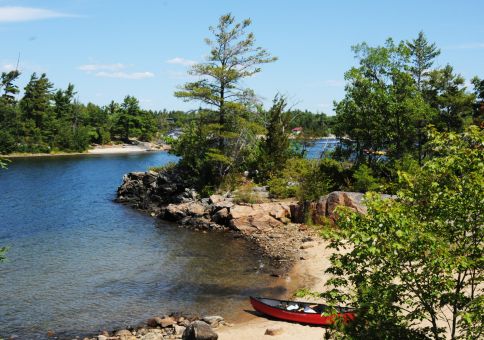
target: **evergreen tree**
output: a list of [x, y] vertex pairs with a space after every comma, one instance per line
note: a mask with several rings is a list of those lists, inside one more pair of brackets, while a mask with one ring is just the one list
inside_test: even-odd
[[30, 150], [24, 150], [27, 151], [41, 151], [43, 152], [48, 151], [48, 146], [49, 138], [43, 138], [43, 130], [46, 122], [50, 123], [52, 115], [53, 115], [51, 103], [52, 95], [51, 91], [52, 85], [44, 73], [39, 78], [34, 72], [24, 90], [24, 95], [19, 104], [22, 115], [22, 132], [25, 144], [35, 147]]
[[9, 72], [2, 72], [1, 76], [0, 87], [2, 91], [1, 99], [3, 104], [13, 106], [16, 104], [16, 99], [15, 97], [19, 92], [18, 86], [14, 84], [14, 81], [17, 80], [21, 73], [17, 70], [14, 70]]
[[1, 74], [0, 87], [2, 94], [0, 97], [0, 153], [9, 153], [14, 151], [17, 137], [17, 133], [19, 121], [16, 96], [19, 91], [18, 86], [13, 82], [20, 76], [20, 72], [16, 70]]
[[441, 53], [434, 43], [430, 44], [427, 40], [424, 33], [421, 31], [416, 39], [411, 41], [407, 41], [406, 44], [410, 50], [411, 56], [411, 63], [410, 70], [417, 84], [417, 88], [422, 91], [422, 85], [423, 81], [428, 74], [434, 62], [434, 59]]
[[282, 170], [283, 166], [289, 157], [289, 133], [288, 129], [291, 118], [290, 113], [284, 111], [287, 104], [285, 98], [283, 97], [276, 96], [273, 101], [273, 105], [269, 111], [269, 121], [267, 125], [267, 133], [265, 141], [262, 144], [262, 152], [261, 159], [259, 163], [260, 177], [264, 179], [267, 179]]
[[437, 110], [438, 114], [432, 122], [440, 131], [452, 131], [461, 132], [465, 124], [470, 122], [472, 115], [472, 105], [474, 98], [473, 94], [467, 93], [464, 85], [465, 81], [462, 76], [453, 72], [453, 68], [449, 65], [441, 69], [434, 70], [429, 73], [429, 79], [426, 81], [424, 93], [426, 101]]
[[[209, 139], [203, 142], [205, 146], [205, 171], [210, 173], [214, 182], [218, 182], [231, 171], [239, 167], [242, 160], [246, 158], [249, 146], [255, 139], [255, 133], [261, 129], [254, 122], [254, 116], [251, 110], [255, 103], [255, 96], [252, 90], [241, 87], [241, 81], [262, 71], [259, 65], [277, 60], [261, 47], [255, 47], [255, 38], [253, 33], [245, 32], [251, 22], [249, 18], [238, 23], [230, 13], [220, 17], [217, 27], [209, 27], [215, 39], [205, 39], [211, 50], [207, 62], [194, 65], [189, 73], [200, 78], [200, 80], [186, 84], [174, 95], [186, 101], [197, 101], [206, 106], [198, 111], [205, 116], [199, 118], [209, 124], [203, 129], [209, 129], [208, 133]], [[183, 157], [192, 152], [180, 140], [176, 152]], [[193, 127], [189, 131], [197, 131]]]
[[484, 79], [479, 79], [477, 76], [472, 79], [472, 83], [474, 86], [474, 93], [476, 99], [473, 106], [473, 123], [484, 129]]

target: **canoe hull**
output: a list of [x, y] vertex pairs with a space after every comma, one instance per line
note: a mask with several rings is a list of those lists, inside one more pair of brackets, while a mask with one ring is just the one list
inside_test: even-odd
[[275, 307], [269, 305], [262, 302], [258, 298], [250, 297], [250, 301], [254, 309], [259, 312], [278, 319], [295, 322], [307, 324], [318, 325], [332, 325], [337, 318], [341, 317], [346, 322], [353, 320], [355, 316], [354, 312], [348, 312], [335, 314], [327, 316], [324, 316], [318, 313], [308, 313], [302, 312], [290, 311]]

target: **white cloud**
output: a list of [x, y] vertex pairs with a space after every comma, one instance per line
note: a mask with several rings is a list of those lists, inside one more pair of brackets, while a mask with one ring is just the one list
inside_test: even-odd
[[5, 72], [8, 72], [16, 69], [16, 67], [12, 64], [5, 64], [1, 65], [0, 69]]
[[88, 74], [92, 74], [97, 77], [111, 78], [124, 79], [143, 79], [155, 77], [154, 73], [146, 71], [144, 72], [125, 72], [124, 70], [131, 66], [124, 64], [120, 63], [106, 64], [98, 64], [95, 63], [91, 64], [79, 65], [78, 69], [87, 73]]
[[109, 71], [113, 72], [114, 71], [118, 71], [126, 68], [127, 66], [121, 63], [116, 63], [114, 64], [87, 64], [79, 66], [78, 69], [89, 73], [97, 71]]
[[191, 66], [197, 63], [196, 61], [185, 59], [180, 57], [176, 57], [166, 61], [166, 63], [178, 65], [189, 66]]
[[10, 7], [4, 6], [0, 8], [0, 23], [5, 22], [21, 22], [39, 20], [56, 18], [67, 17], [73, 17], [73, 15], [68, 14], [46, 9], [27, 7]]
[[118, 72], [110, 72], [102, 71], [95, 73], [96, 78], [97, 77], [115, 78], [122, 79], [142, 79], [151, 78], [155, 75], [151, 72], [135, 72], [129, 73], [117, 71]]

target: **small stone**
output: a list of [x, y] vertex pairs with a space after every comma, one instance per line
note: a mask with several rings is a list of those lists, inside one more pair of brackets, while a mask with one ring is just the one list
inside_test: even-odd
[[212, 327], [218, 327], [220, 322], [224, 321], [224, 318], [220, 316], [206, 316], [202, 318], [202, 320], [209, 324]]
[[218, 336], [212, 329], [208, 324], [202, 321], [194, 321], [186, 328], [181, 339], [186, 340], [217, 340]]
[[186, 319], [182, 320], [180, 320], [179, 323], [180, 326], [188, 327], [190, 323], [190, 321]]
[[307, 242], [303, 243], [300, 247], [300, 249], [306, 249], [314, 247], [316, 244], [313, 242]]
[[150, 333], [161, 334], [164, 332], [160, 329], [158, 328], [155, 328], [147, 330], [147, 332], [145, 333]]
[[97, 338], [99, 340], [106, 340], [107, 338], [107, 336], [103, 335], [98, 335]]
[[186, 328], [187, 327], [176, 325], [174, 325], [174, 330], [175, 335], [182, 335], [184, 332]]
[[157, 327], [160, 323], [162, 319], [159, 317], [154, 317], [147, 320], [146, 323], [148, 327]]
[[170, 317], [164, 317], [164, 318], [160, 320], [158, 324], [163, 328], [165, 328], [173, 325], [177, 323], [176, 322], [174, 318]]
[[270, 327], [266, 329], [265, 334], [266, 335], [274, 336], [279, 335], [283, 333], [283, 329], [280, 327]]
[[140, 339], [143, 340], [163, 340], [163, 335], [158, 333], [147, 333], [147, 334], [142, 336]]
[[131, 336], [132, 334], [129, 330], [123, 329], [124, 330], [120, 330], [115, 333], [116, 336]]
[[47, 332], [47, 336], [50, 337], [51, 337], [55, 336], [55, 332], [51, 330], [48, 330]]

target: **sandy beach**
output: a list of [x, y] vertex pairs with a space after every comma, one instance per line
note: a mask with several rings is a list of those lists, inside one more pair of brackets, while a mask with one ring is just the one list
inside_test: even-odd
[[[216, 330], [219, 335], [219, 340], [227, 340], [238, 339], [242, 340], [265, 339], [279, 339], [284, 340], [295, 339], [319, 340], [324, 339], [325, 328], [320, 327], [310, 326], [270, 319], [256, 313], [248, 302], [247, 309], [238, 322], [236, 320], [233, 327], [222, 327]], [[305, 250], [301, 250], [301, 257], [304, 259], [298, 260], [286, 279], [288, 291], [288, 298], [292, 298], [292, 294], [299, 288], [306, 288], [310, 290], [322, 292], [325, 288], [325, 283], [329, 277], [324, 271], [330, 266], [330, 257], [332, 250], [326, 249], [327, 241], [319, 240], [317, 246]], [[283, 330], [282, 334], [275, 336], [265, 335], [266, 328], [279, 327]], [[299, 300], [306, 300], [315, 301], [313, 298], [300, 298]]]
[[94, 148], [87, 151], [88, 154], [116, 154], [133, 153], [157, 151], [163, 151], [158, 149], [152, 149], [151, 147], [143, 145], [105, 145], [103, 146], [97, 146]]
[[44, 153], [15, 153], [6, 155], [2, 155], [2, 157], [7, 158], [42, 157], [54, 157], [65, 156], [88, 155], [98, 155], [121, 154], [135, 153], [152, 152], [168, 151], [170, 149], [169, 145], [155, 146], [149, 143], [142, 143], [144, 144], [132, 145], [125, 144], [119, 145], [120, 144], [112, 145], [99, 145], [95, 147], [84, 152], [66, 152]]

